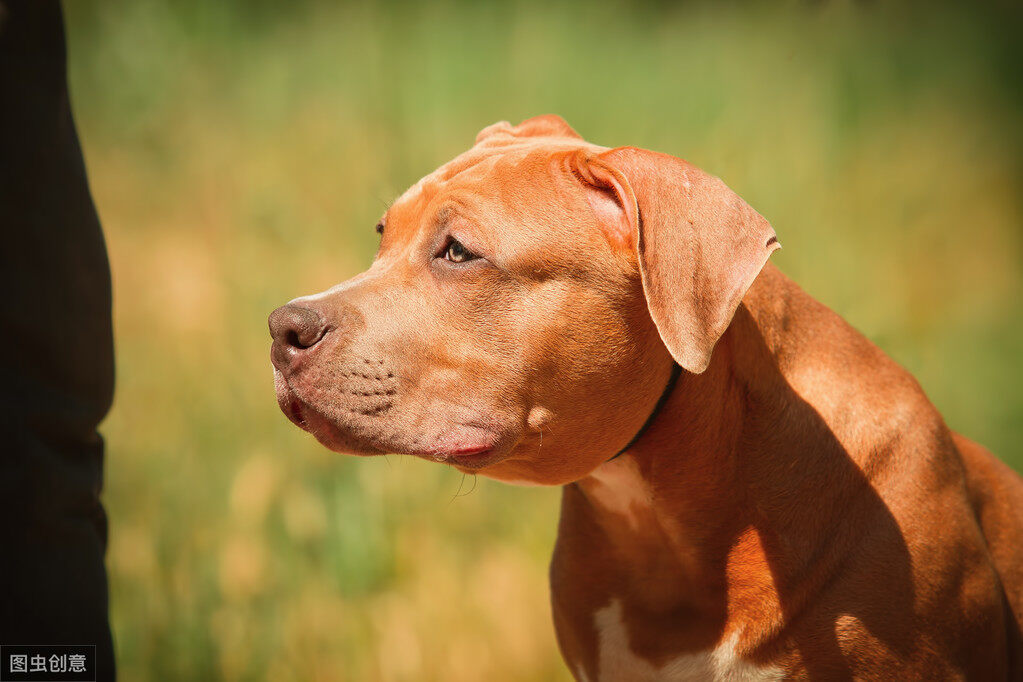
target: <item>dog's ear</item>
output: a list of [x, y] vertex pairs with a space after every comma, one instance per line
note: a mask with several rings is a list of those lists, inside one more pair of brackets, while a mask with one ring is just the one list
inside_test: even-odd
[[529, 118], [516, 126], [512, 126], [509, 122], [503, 121], [493, 124], [483, 129], [476, 137], [476, 144], [512, 141], [516, 138], [541, 137], [556, 137], [582, 139], [560, 116], [550, 114]]
[[708, 367], [714, 346], [728, 326], [740, 302], [774, 250], [781, 247], [770, 224], [717, 178], [676, 157], [626, 146], [595, 154], [577, 153], [574, 168], [583, 181], [610, 196], [616, 202], [609, 208], [608, 201], [590, 201], [597, 213], [623, 243], [635, 246], [643, 287], [649, 311], [661, 338], [676, 361], [689, 372], [700, 373]]

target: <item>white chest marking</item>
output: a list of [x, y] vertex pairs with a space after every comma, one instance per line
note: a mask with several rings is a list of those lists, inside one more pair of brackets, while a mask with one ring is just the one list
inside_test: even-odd
[[[622, 616], [622, 604], [617, 600], [613, 600], [610, 605], [596, 612], [594, 618], [599, 640], [598, 667], [598, 682], [673, 682], [687, 680], [712, 680], [722, 682], [760, 682], [783, 679], [783, 673], [780, 669], [757, 666], [739, 658], [735, 651], [738, 633], [733, 634], [709, 651], [679, 656], [658, 667], [634, 654], [629, 644], [628, 635]], [[578, 679], [582, 682], [591, 682], [585, 671], [578, 669]]]

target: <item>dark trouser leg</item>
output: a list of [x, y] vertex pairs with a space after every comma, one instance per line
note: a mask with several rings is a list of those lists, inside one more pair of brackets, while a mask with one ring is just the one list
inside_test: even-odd
[[103, 442], [95, 429], [109, 408], [113, 387], [113, 359], [109, 270], [102, 234], [90, 195], [67, 95], [63, 22], [59, 4], [42, 0], [0, 0], [0, 377], [0, 644], [96, 644], [99, 679], [113, 680], [113, 654], [107, 614], [107, 580], [103, 561], [107, 532], [106, 517], [98, 498], [102, 480]]

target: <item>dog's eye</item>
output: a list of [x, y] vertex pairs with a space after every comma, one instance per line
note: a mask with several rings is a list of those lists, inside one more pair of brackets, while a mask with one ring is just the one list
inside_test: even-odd
[[460, 263], [470, 261], [478, 258], [478, 256], [469, 251], [457, 240], [452, 240], [448, 245], [444, 253], [444, 259], [454, 263]]

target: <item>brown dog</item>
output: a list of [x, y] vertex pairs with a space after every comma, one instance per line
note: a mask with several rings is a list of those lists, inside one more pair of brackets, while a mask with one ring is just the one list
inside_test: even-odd
[[277, 394], [284, 413], [331, 449], [354, 454], [409, 453], [506, 481], [564, 486], [559, 534], [551, 568], [553, 611], [560, 648], [576, 679], [590, 682], [695, 679], [1021, 679], [1023, 599], [1023, 481], [988, 452], [949, 430], [912, 377], [836, 315], [812, 299], [766, 261], [778, 244], [770, 225], [719, 180], [674, 157], [633, 148], [606, 149], [585, 142], [560, 118], [545, 115], [514, 127], [502, 122], [481, 131], [473, 148], [418, 182], [392, 205], [378, 226], [383, 240], [370, 270], [322, 294], [295, 300], [270, 315]]

